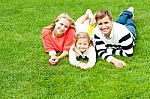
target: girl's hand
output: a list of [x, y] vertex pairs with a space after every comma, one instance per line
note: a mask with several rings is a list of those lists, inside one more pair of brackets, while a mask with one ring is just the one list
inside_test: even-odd
[[89, 69], [90, 67], [85, 63], [80, 63], [79, 66], [81, 69]]
[[89, 69], [91, 67], [87, 65], [85, 65], [85, 66], [80, 69]]
[[55, 65], [58, 61], [59, 59], [55, 56], [56, 57], [52, 57], [49, 59], [49, 63], [52, 65]]

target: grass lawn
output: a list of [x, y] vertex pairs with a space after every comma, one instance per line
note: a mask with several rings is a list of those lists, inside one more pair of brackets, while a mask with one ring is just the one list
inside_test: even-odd
[[[149, 31], [150, 27], [150, 8], [148, 0], [140, 1], [142, 0], [74, 0], [0, 0], [0, 67], [0, 99], [149, 99], [150, 97], [150, 41], [150, 35]], [[72, 16], [74, 20], [75, 20], [85, 12], [87, 8], [90, 8], [94, 13], [99, 10], [106, 9], [112, 12], [114, 21], [122, 11], [126, 9], [132, 5], [135, 9], [135, 17], [134, 17], [137, 28], [137, 40], [133, 57], [128, 58], [117, 56], [120, 59], [124, 60], [127, 64], [127, 66], [121, 69], [115, 68], [112, 64], [108, 63], [100, 58], [97, 59], [97, 62], [94, 68], [87, 70], [81, 70], [70, 65], [68, 59], [68, 57], [62, 60], [55, 66], [50, 66], [48, 63], [49, 56], [44, 52], [42, 43], [41, 38], [41, 31], [43, 27], [49, 25], [55, 18], [59, 13], [66, 12]]]

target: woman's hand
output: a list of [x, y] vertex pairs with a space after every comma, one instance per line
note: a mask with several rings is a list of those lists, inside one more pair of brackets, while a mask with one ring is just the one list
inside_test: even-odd
[[52, 65], [55, 65], [59, 60], [57, 56], [54, 56], [49, 59], [49, 63]]

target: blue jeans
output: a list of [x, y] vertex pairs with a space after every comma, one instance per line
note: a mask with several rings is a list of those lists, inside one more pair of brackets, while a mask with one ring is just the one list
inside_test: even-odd
[[126, 26], [129, 31], [133, 34], [134, 38], [136, 38], [136, 27], [134, 23], [132, 18], [133, 16], [133, 14], [129, 11], [125, 10], [127, 11], [123, 11], [120, 15], [116, 22], [122, 24]]

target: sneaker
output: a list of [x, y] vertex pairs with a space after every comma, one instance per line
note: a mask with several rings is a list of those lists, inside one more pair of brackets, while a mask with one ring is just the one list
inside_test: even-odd
[[132, 19], [134, 19], [134, 8], [133, 7], [129, 7], [127, 10], [131, 12], [133, 14]]
[[129, 12], [134, 13], [134, 9], [135, 8], [131, 7], [126, 10], [131, 11]]
[[88, 16], [90, 20], [90, 25], [94, 25], [96, 22], [93, 14], [91, 10], [89, 9], [87, 9], [86, 13]]

